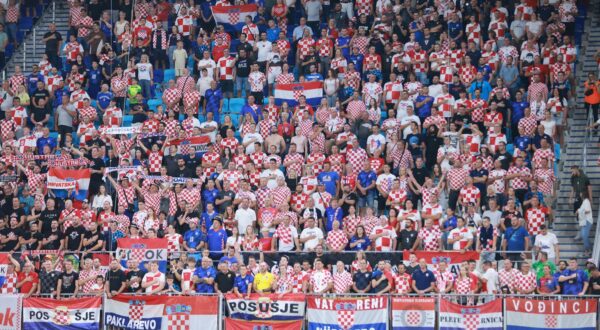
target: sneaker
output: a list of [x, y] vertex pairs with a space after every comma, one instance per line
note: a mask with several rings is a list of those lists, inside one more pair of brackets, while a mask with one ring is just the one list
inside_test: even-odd
[[574, 238], [575, 241], [580, 241], [581, 239], [581, 238], [580, 234], [577, 234]]

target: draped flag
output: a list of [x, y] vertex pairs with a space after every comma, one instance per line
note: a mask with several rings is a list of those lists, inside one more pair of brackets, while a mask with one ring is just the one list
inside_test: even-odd
[[178, 146], [178, 153], [183, 155], [187, 155], [191, 153], [191, 152], [200, 153], [206, 152], [208, 149], [208, 143], [210, 143], [210, 138], [207, 136], [195, 136], [190, 138], [171, 140], [169, 144]]
[[208, 329], [218, 329], [219, 300], [218, 296], [172, 296], [166, 298], [162, 325], [162, 330], [185, 330], [197, 328]]
[[226, 300], [226, 305], [232, 319], [237, 319], [249, 321], [258, 320], [292, 321], [297, 320], [301, 320], [304, 318], [305, 306], [305, 299], [303, 294], [287, 294], [280, 298], [276, 295], [271, 295], [261, 296], [257, 294], [252, 294], [249, 299], [240, 298], [233, 294], [229, 294], [225, 296]]
[[14, 294], [2, 294], [2, 299], [0, 299], [0, 330], [18, 330], [22, 329], [21, 319], [22, 299], [22, 295]]
[[78, 200], [82, 200], [86, 199], [90, 182], [91, 173], [90, 169], [66, 170], [67, 169], [50, 168], [47, 174], [47, 188], [54, 190], [58, 196], [62, 191], [62, 195], [66, 195], [68, 190], [73, 190], [73, 197]]
[[302, 320], [292, 321], [247, 321], [234, 319], [230, 318], [225, 318], [225, 330], [255, 330], [259, 329], [278, 330], [298, 330], [302, 329]]
[[104, 318], [104, 325], [109, 328], [112, 327], [120, 329], [141, 330], [157, 330], [162, 329], [164, 304], [167, 298], [158, 296], [131, 296], [119, 295], [110, 299], [106, 299], [105, 303]]
[[456, 304], [444, 299], [440, 299], [439, 326], [439, 330], [475, 330], [481, 329], [490, 330], [503, 330], [502, 299], [497, 299], [485, 304], [476, 306], [465, 306]]
[[403, 257], [403, 261], [407, 266], [409, 262], [409, 257], [411, 253], [415, 254], [418, 260], [422, 258], [426, 260], [428, 267], [432, 270], [437, 269], [437, 265], [444, 260], [448, 265], [448, 269], [453, 273], [458, 274], [460, 265], [463, 262], [471, 260], [479, 260], [479, 253], [475, 251], [467, 251], [463, 253], [459, 251], [430, 252], [428, 251], [413, 251], [415, 252], [404, 251]]
[[102, 299], [99, 297], [90, 297], [86, 298], [82, 298], [62, 300], [58, 300], [46, 298], [26, 298], [23, 302], [23, 330], [50, 330], [77, 329], [86, 330], [99, 329], [100, 323], [100, 311], [102, 307]]
[[403, 297], [392, 297], [392, 330], [426, 330], [434, 328], [436, 319], [435, 314], [435, 298]]
[[554, 300], [540, 300], [529, 298], [505, 298], [506, 312], [506, 330], [513, 330], [572, 329], [583, 330], [596, 330], [597, 299], [576, 299]]
[[148, 261], [157, 261], [161, 272], [165, 273], [167, 265], [168, 240], [164, 238], [160, 239], [136, 239], [122, 238], [117, 240], [117, 254], [121, 259], [121, 263], [125, 268], [128, 260], [133, 259], [140, 262], [140, 269], [144, 269], [144, 264]]
[[285, 84], [276, 84], [274, 93], [275, 103], [280, 106], [284, 101], [288, 103], [289, 106], [293, 107], [298, 104], [298, 100], [302, 95], [306, 97], [306, 103], [314, 107], [318, 107], [323, 97], [323, 83], [320, 81], [314, 81], [310, 82]]
[[227, 6], [211, 6], [212, 13], [215, 20], [217, 24], [222, 24], [227, 31], [240, 31], [245, 24], [245, 19], [247, 16], [251, 16], [253, 20], [257, 13], [257, 4], [245, 4], [247, 5]]
[[342, 330], [359, 329], [386, 330], [388, 323], [388, 297], [377, 296], [375, 297], [353, 298], [334, 298], [312, 297], [307, 298], [308, 304], [307, 318], [308, 322], [307, 330]]

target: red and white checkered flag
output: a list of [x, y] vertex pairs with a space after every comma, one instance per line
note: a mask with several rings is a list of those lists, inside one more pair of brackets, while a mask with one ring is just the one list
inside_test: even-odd
[[129, 312], [128, 312], [130, 320], [138, 321], [142, 319], [143, 313], [143, 304], [139, 302], [134, 301], [130, 301], [129, 308]]
[[145, 249], [138, 248], [134, 248], [130, 250], [130, 254], [129, 259], [132, 260], [142, 261], [144, 257], [145, 253]]
[[337, 319], [338, 323], [343, 330], [347, 330], [351, 328], [354, 324], [355, 320], [355, 312], [356, 306], [350, 303], [344, 303], [336, 305], [337, 315]]
[[546, 315], [545, 318], [545, 327], [548, 328], [557, 328], [558, 324], [558, 316], [556, 315]]
[[480, 322], [480, 315], [478, 314], [463, 314], [463, 324], [466, 330], [474, 330], [478, 329], [478, 326]]
[[168, 315], [168, 319], [167, 330], [186, 330], [191, 328], [189, 314], [170, 314], [172, 315]]
[[238, 8], [233, 8], [228, 11], [229, 20], [230, 24], [234, 25], [238, 23], [240, 13]]
[[59, 306], [54, 309], [54, 311], [55, 315], [53, 321], [56, 324], [65, 326], [70, 324], [70, 314], [68, 308], [64, 306]]

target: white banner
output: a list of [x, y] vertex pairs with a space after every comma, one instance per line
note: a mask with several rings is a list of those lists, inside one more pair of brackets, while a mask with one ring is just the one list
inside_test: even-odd
[[102, 133], [106, 135], [113, 135], [130, 134], [139, 133], [141, 128], [140, 126], [136, 127], [112, 127], [104, 129]]
[[17, 295], [3, 294], [0, 300], [0, 330], [18, 330], [22, 328], [21, 325], [22, 320], [21, 316], [22, 306], [22, 295]]

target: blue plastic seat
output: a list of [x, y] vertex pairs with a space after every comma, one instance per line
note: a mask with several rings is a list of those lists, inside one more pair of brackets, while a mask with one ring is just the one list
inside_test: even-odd
[[514, 153], [514, 145], [512, 144], [507, 144], [506, 147], [506, 152], [511, 155], [515, 154]]
[[229, 113], [229, 100], [228, 98], [224, 98], [223, 101], [222, 112], [225, 113]]
[[124, 115], [123, 117], [123, 121], [122, 125], [125, 127], [130, 127], [132, 124], [133, 116], [131, 115]]
[[229, 101], [229, 106], [228, 108], [230, 113], [233, 114], [240, 114], [242, 109], [242, 108], [246, 103], [245, 99], [241, 98], [231, 98]]
[[33, 18], [29, 17], [21, 17], [18, 22], [18, 28], [22, 30], [30, 30], [33, 26]]
[[164, 80], [164, 74], [163, 70], [159, 69], [155, 69], [153, 72], [153, 81], [156, 83], [162, 83]]
[[59, 135], [58, 132], [50, 132], [49, 135], [50, 139], [51, 138], [57, 139]]
[[149, 109], [156, 111], [158, 106], [162, 104], [162, 100], [160, 99], [151, 99], [147, 101]]
[[168, 69], [164, 71], [163, 80], [164, 82], [168, 82], [170, 80], [174, 80], [175, 78], [175, 70], [173, 69]]

